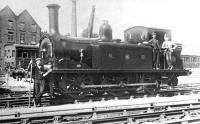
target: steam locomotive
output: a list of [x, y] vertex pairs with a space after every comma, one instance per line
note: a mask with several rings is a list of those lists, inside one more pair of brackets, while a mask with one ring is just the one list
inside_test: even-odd
[[150, 28], [139, 26], [131, 28], [125, 31], [125, 41], [121, 43], [118, 39], [116, 40], [112, 39], [112, 31], [111, 26], [107, 23], [102, 24], [100, 28], [100, 39], [86, 38], [77, 38], [61, 36], [58, 30], [58, 10], [59, 6], [54, 4], [48, 5], [50, 21], [50, 32], [49, 36], [42, 39], [39, 46], [41, 59], [46, 66], [50, 65], [52, 67], [52, 71], [47, 79], [49, 83], [51, 95], [58, 89], [65, 97], [71, 97], [74, 99], [79, 99], [83, 98], [89, 94], [100, 95], [106, 92], [114, 96], [120, 96], [129, 93], [134, 93], [141, 89], [148, 93], [155, 93], [162, 86], [174, 86], [178, 84], [177, 76], [187, 75], [190, 71], [183, 69], [183, 64], [180, 56], [182, 48], [182, 44], [177, 44], [178, 46], [174, 51], [172, 57], [172, 63], [174, 68], [171, 70], [166, 69], [165, 58], [163, 54], [160, 55], [160, 69], [158, 70], [153, 69], [152, 54], [152, 47], [138, 44], [144, 41], [148, 41], [151, 37], [151, 32], [156, 32], [159, 43], [161, 46], [165, 33], [171, 34], [170, 30]]

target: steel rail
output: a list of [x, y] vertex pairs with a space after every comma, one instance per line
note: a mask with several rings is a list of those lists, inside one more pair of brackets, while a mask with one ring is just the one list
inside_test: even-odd
[[[0, 114], [1, 118], [0, 119], [1, 122], [18, 122], [24, 120], [30, 120], [34, 121], [41, 120], [39, 121], [44, 120], [46, 119], [52, 122], [55, 118], [59, 117], [63, 118], [64, 116], [64, 120], [69, 120], [74, 122], [78, 121], [80, 122], [81, 121], [76, 119], [83, 119], [85, 118], [87, 120], [80, 120], [83, 121], [91, 121], [91, 116], [94, 120], [94, 117], [102, 116], [104, 118], [95, 118], [94, 122], [97, 122], [105, 120], [108, 121], [108, 120], [119, 119], [119, 118], [119, 114], [124, 116], [120, 116], [122, 118], [126, 117], [127, 118], [130, 116], [134, 116], [134, 118], [146, 117], [155, 117], [152, 115], [156, 115], [156, 117], [162, 113], [171, 112], [170, 114], [174, 114], [179, 113], [179, 115], [182, 110], [196, 110], [200, 111], [200, 105], [198, 97], [200, 97], [199, 95], [194, 95], [196, 96], [191, 96], [186, 100], [184, 100], [186, 96], [175, 97], [171, 98], [162, 98], [159, 100], [155, 98], [151, 98], [146, 100], [149, 102], [144, 102], [141, 104], [142, 100], [128, 100], [123, 101], [117, 100], [117, 104], [115, 100], [110, 102], [103, 102], [105, 103], [100, 102], [83, 104], [70, 105], [58, 106], [49, 107], [35, 108], [24, 108], [24, 110], [10, 110], [6, 115], [5, 111]], [[116, 118], [115, 116], [109, 117], [108, 115], [111, 114], [117, 114]], [[126, 113], [136, 113], [134, 114], [126, 115], [128, 114]], [[170, 109], [166, 110], [166, 108], [167, 107]], [[111, 105], [114, 104], [115, 102], [115, 105]], [[103, 115], [108, 114], [105, 116]]]
[[[21, 95], [21, 92], [19, 97], [16, 93], [14, 97], [10, 96], [8, 97], [4, 97], [0, 98], [0, 108], [11, 107], [18, 107], [22, 106], [26, 107], [27, 106], [28, 96], [26, 93], [27, 92], [24, 92], [25, 94], [22, 93]], [[181, 94], [185, 94], [193, 92], [197, 93], [200, 91], [194, 88], [199, 88], [195, 85], [194, 87], [186, 86], [187, 87], [182, 86], [178, 86], [170, 88], [162, 89], [154, 94], [149, 95], [152, 97], [159, 95], [158, 94], [161, 96], [163, 95], [166, 96], [172, 94], [172, 96], [177, 95], [176, 93]], [[71, 98], [67, 98], [59, 100], [57, 100], [61, 98], [54, 99], [52, 99], [53, 103], [58, 104], [54, 102], [57, 102], [64, 101], [60, 104], [67, 104], [77, 102], [77, 101], [82, 102], [88, 102], [92, 100], [97, 101], [95, 100], [99, 101], [103, 99], [102, 98], [107, 99], [111, 99], [115, 98], [113, 96], [109, 96], [109, 94], [106, 95], [102, 95], [101, 97], [103, 98], [97, 97], [99, 96], [88, 96], [83, 100], [77, 100], [73, 101], [69, 99]], [[146, 94], [142, 92], [138, 93], [134, 93], [134, 96], [131, 96], [131, 94], [128, 96], [133, 98], [143, 97], [149, 94]], [[49, 96], [44, 96], [43, 98], [44, 100], [42, 101], [46, 104], [43, 105], [47, 105], [47, 101], [51, 101], [50, 100]], [[118, 97], [118, 99], [127, 99], [126, 95], [121, 97]], [[74, 92], [69, 92], [72, 93], [77, 91], [72, 91]], [[32, 100], [32, 97], [31, 98]], [[49, 104], [50, 106], [50, 103]]]

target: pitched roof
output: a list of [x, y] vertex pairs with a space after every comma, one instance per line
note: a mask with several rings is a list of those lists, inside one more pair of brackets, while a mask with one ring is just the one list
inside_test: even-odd
[[18, 16], [19, 17], [24, 16], [30, 18], [32, 20], [33, 20], [34, 23], [40, 27], [34, 19], [26, 9], [25, 10], [21, 12]]
[[12, 9], [8, 6], [4, 7], [0, 12], [0, 16], [5, 15], [11, 15], [16, 16]]
[[24, 16], [31, 19], [33, 22], [41, 28], [30, 14], [27, 10], [22, 11], [17, 17], [16, 15], [13, 11], [9, 6], [4, 7], [1, 11], [0, 9], [0, 19], [2, 15], [13, 16], [17, 18], [18, 17], [19, 19], [20, 16]]

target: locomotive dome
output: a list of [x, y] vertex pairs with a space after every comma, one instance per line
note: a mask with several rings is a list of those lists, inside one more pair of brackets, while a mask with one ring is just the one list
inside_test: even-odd
[[107, 20], [104, 20], [100, 27], [99, 32], [100, 38], [103, 42], [104, 41], [108, 42], [112, 40], [112, 29], [110, 25]]

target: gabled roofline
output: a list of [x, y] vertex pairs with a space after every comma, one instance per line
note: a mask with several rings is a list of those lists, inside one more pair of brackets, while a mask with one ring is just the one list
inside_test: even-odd
[[4, 10], [8, 8], [16, 18], [16, 15], [12, 9], [7, 5], [8, 6], [6, 6], [2, 9], [0, 11], [0, 16], [1, 14]]
[[34, 23], [40, 27], [41, 28], [35, 20], [27, 10], [26, 9], [22, 11], [17, 17], [19, 17], [23, 15], [25, 13], [27, 13], [30, 18], [31, 16], [31, 18], [34, 22]]

